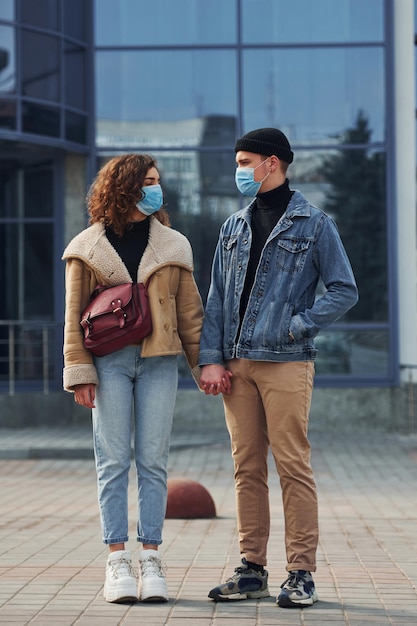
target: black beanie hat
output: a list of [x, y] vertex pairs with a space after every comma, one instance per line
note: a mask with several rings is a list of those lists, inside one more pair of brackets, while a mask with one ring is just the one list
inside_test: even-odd
[[287, 138], [281, 131], [275, 128], [261, 128], [247, 133], [241, 138], [236, 141], [235, 148], [235, 152], [242, 151], [252, 152], [258, 154], [269, 156], [275, 155], [280, 159], [288, 163], [292, 163], [294, 156]]

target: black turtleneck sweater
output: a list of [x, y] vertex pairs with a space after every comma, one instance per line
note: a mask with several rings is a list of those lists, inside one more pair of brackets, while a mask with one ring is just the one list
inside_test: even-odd
[[287, 178], [282, 185], [270, 191], [258, 195], [253, 206], [252, 211], [251, 227], [252, 231], [252, 241], [249, 260], [246, 274], [244, 286], [240, 302], [240, 319], [242, 320], [246, 310], [262, 251], [267, 240], [274, 227], [285, 212], [287, 207], [294, 192], [289, 189], [289, 182]]
[[121, 237], [117, 236], [110, 226], [106, 227], [106, 234], [107, 238], [119, 255], [126, 266], [128, 270], [133, 282], [137, 282], [137, 272], [139, 264], [148, 242], [149, 232], [149, 218], [139, 222], [130, 222]]

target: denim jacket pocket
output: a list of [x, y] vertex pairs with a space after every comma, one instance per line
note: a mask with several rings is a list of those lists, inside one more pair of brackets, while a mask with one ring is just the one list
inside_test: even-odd
[[292, 273], [298, 272], [302, 270], [305, 263], [306, 257], [313, 240], [306, 238], [282, 238], [277, 241], [276, 265], [279, 270]]

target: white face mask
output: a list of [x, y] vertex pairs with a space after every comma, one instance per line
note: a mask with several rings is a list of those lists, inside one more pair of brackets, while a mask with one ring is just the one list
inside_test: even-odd
[[238, 189], [244, 196], [255, 197], [264, 181], [269, 176], [270, 172], [259, 182], [254, 181], [255, 170], [269, 159], [265, 159], [264, 161], [259, 164], [256, 168], [238, 167], [236, 168], [235, 177], [235, 182]]

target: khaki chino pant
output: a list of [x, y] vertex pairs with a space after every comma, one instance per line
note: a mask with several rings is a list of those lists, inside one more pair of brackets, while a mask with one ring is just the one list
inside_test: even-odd
[[267, 545], [270, 528], [270, 518], [267, 461], [270, 445], [280, 479], [285, 523], [286, 570], [301, 569], [311, 571], [316, 571], [316, 554], [318, 539], [318, 517], [316, 488], [310, 462], [311, 450], [307, 435], [308, 421], [313, 386], [314, 362], [290, 362], [280, 363], [235, 359], [227, 362], [227, 366], [233, 374], [231, 396], [223, 395], [226, 421], [230, 436], [234, 466], [240, 553], [249, 561], [262, 565], [267, 564]]

